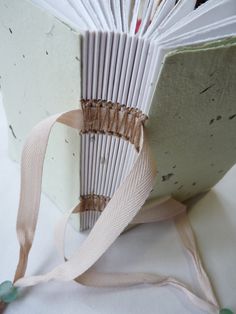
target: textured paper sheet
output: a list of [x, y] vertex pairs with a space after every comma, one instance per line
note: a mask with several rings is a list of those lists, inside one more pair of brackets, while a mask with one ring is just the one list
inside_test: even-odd
[[169, 54], [166, 59], [152, 104], [147, 128], [149, 140], [151, 146], [159, 167], [159, 174], [156, 185], [151, 197], [157, 197], [167, 194], [171, 194], [182, 200], [190, 197], [202, 191], [207, 190], [223, 177], [226, 172], [233, 166], [236, 160], [236, 147], [235, 143], [236, 125], [236, 92], [234, 84], [236, 77], [236, 40], [232, 39], [200, 47], [183, 49]]
[[[41, 9], [34, 6], [30, 1], [6, 0], [0, 0], [0, 36], [1, 40], [0, 59], [0, 72], [4, 106], [6, 111], [9, 125], [9, 155], [14, 160], [19, 161], [23, 144], [27, 135], [35, 124], [46, 117], [55, 113], [80, 107], [80, 44], [79, 34], [72, 29]], [[44, 190], [59, 207], [64, 210], [78, 202], [79, 194], [79, 145], [77, 132], [59, 124], [54, 129], [50, 141], [45, 166], [43, 185]]]

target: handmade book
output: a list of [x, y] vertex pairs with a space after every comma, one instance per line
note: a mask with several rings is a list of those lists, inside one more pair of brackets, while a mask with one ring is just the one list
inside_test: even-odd
[[[5, 304], [16, 298], [15, 289], [54, 279], [63, 280], [73, 280], [92, 286], [114, 286], [146, 283], [175, 286], [187, 295], [191, 301], [201, 309], [210, 312], [216, 312], [220, 309], [209, 280], [203, 268], [192, 233], [185, 214], [185, 201], [213, 187], [236, 162], [236, 92], [234, 84], [236, 77], [236, 0], [210, 0], [206, 1], [186, 0], [126, 0], [60, 0], [0, 0], [1, 38], [2, 45], [0, 63], [3, 99], [9, 123], [10, 152], [14, 159], [18, 159], [25, 137], [36, 123], [47, 117], [35, 127], [27, 140], [22, 156], [22, 170], [21, 193], [17, 224], [18, 237], [21, 247], [19, 262], [14, 281], [15, 286], [8, 282], [0, 286], [0, 301]], [[205, 299], [200, 298], [176, 279], [149, 274], [108, 274], [104, 276], [90, 272], [90, 268], [114, 241], [125, 228], [134, 224], [158, 221], [177, 216], [176, 225], [184, 244], [194, 261]], [[63, 244], [66, 222], [74, 214], [74, 225], [82, 231], [94, 227], [81, 249], [66, 262], [45, 275], [24, 278], [28, 256], [32, 244], [38, 215], [43, 164], [50, 132], [56, 122], [49, 144], [46, 159], [44, 189], [60, 207], [72, 208], [58, 229], [59, 238]], [[219, 313], [231, 313], [228, 309]]]
[[134, 163], [138, 149], [140, 125], [145, 120], [151, 147], [159, 166], [159, 173], [150, 199], [172, 194], [182, 201], [211, 188], [228, 170], [235, 163], [236, 149], [234, 138], [236, 125], [235, 90], [235, 41], [236, 9], [234, 0], [210, 0], [198, 7], [195, 0], [139, 1], [85, 1], [65, 0], [58, 2], [52, 0], [12, 1], [1, 0], [1, 31], [4, 44], [1, 59], [3, 99], [8, 117], [11, 156], [18, 160], [24, 138], [33, 125], [42, 118], [60, 110], [81, 107], [85, 114], [85, 125], [78, 140], [77, 133], [62, 126], [57, 126], [50, 143], [47, 158], [44, 185], [46, 191], [61, 208], [68, 208], [80, 198], [84, 206], [80, 216], [81, 229], [91, 226], [128, 173]]

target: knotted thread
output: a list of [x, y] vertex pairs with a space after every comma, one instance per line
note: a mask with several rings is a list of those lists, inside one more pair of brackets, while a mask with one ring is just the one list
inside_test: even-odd
[[102, 100], [81, 100], [82, 107], [84, 119], [84, 127], [81, 132], [84, 133], [92, 132], [93, 133], [104, 133], [120, 137], [128, 141], [135, 146], [136, 150], [139, 151], [139, 147], [141, 132], [141, 128], [143, 124], [144, 124], [148, 117], [141, 111], [139, 109], [127, 107], [123, 105]]
[[74, 213], [77, 212], [92, 210], [98, 211], [100, 212], [104, 210], [110, 199], [111, 198], [99, 195], [87, 195], [85, 196], [81, 196], [80, 199], [80, 206], [76, 207], [76, 211], [74, 211]]

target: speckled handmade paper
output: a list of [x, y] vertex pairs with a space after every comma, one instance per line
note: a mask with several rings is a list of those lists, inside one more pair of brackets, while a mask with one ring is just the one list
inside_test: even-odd
[[[80, 107], [80, 38], [79, 34], [63, 23], [27, 0], [0, 0], [0, 71], [3, 101], [7, 116], [9, 127], [9, 155], [14, 160], [19, 161], [25, 139], [34, 125], [46, 117], [56, 113]], [[53, 129], [49, 144], [45, 163], [43, 181], [43, 189], [58, 206], [64, 210], [77, 204], [79, 197], [79, 149], [78, 132], [63, 125], [57, 124]]]
[[150, 144], [158, 164], [158, 175], [154, 190], [150, 197], [154, 198], [168, 194], [172, 195], [181, 200], [187, 199], [214, 186], [236, 162], [236, 90], [235, 86], [236, 78], [236, 39], [232, 38], [205, 45], [180, 49], [167, 55], [152, 104], [148, 126], [148, 135]]

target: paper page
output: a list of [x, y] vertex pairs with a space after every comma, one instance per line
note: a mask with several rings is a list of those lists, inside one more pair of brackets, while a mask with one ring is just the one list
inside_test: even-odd
[[96, 169], [95, 180], [95, 184], [94, 193], [97, 195], [99, 195], [99, 185], [98, 185], [100, 173], [100, 164], [102, 144], [103, 136], [105, 135], [101, 134], [98, 134], [98, 148], [96, 156]]
[[88, 39], [88, 65], [87, 80], [87, 84], [86, 82], [87, 88], [87, 99], [92, 99], [93, 78], [94, 60], [94, 55], [95, 37], [95, 33], [90, 31]]
[[121, 82], [121, 74], [123, 61], [125, 48], [127, 41], [127, 34], [123, 33], [120, 37], [119, 46], [117, 57], [117, 61], [115, 73], [114, 78], [114, 82], [112, 85], [112, 95], [111, 99], [113, 103], [119, 102], [118, 101], [117, 97], [118, 97], [119, 86]]
[[146, 60], [146, 59], [140, 57], [143, 55], [143, 50], [144, 40], [140, 39], [138, 42], [136, 50], [137, 50], [135, 56], [133, 67], [132, 80], [131, 80], [129, 89], [128, 93], [127, 106], [130, 107], [136, 107], [136, 104], [133, 104], [132, 101], [136, 84], [139, 85], [138, 71], [139, 71], [144, 68], [144, 67]]
[[98, 90], [99, 72], [99, 65], [101, 46], [101, 40], [102, 34], [100, 31], [95, 34], [94, 57], [93, 65], [93, 78], [92, 91], [93, 89], [92, 95], [92, 99], [98, 99]]
[[178, 22], [194, 10], [196, 2], [196, 0], [180, 0], [176, 5], [169, 13], [166, 17], [162, 22], [158, 28], [158, 33], [160, 34], [167, 30], [172, 26]]
[[116, 26], [116, 31], [118, 32], [122, 32], [123, 30], [122, 19], [121, 15], [121, 11], [120, 0], [111, 0], [111, 5], [113, 16]]
[[197, 29], [214, 23], [236, 14], [236, 6], [234, 0], [216, 0], [212, 1], [209, 1], [192, 12], [185, 17], [163, 34], [159, 36], [159, 40], [173, 38], [177, 36]]
[[136, 50], [137, 45], [138, 41], [137, 37], [132, 37], [131, 46], [130, 45], [130, 50], [127, 67], [126, 76], [125, 74], [124, 88], [122, 92], [122, 97], [121, 104], [125, 104], [127, 103], [127, 99], [130, 83], [131, 78], [132, 76], [133, 66]]
[[84, 30], [88, 27], [88, 25], [84, 23], [81, 19], [79, 19], [77, 14], [76, 13], [66, 0], [60, 1], [62, 2], [58, 2], [51, 0], [31, 0], [34, 4], [44, 9], [56, 17], [61, 20], [75, 29]]
[[129, 18], [131, 7], [131, 0], [121, 0], [121, 9], [123, 25], [123, 31], [126, 33], [130, 32], [129, 31]]
[[103, 188], [104, 194], [102, 194], [109, 197], [111, 196], [109, 193], [109, 182], [111, 177], [113, 177], [113, 173], [114, 165], [112, 167], [113, 160], [117, 159], [116, 158], [116, 150], [117, 142], [118, 138], [114, 136], [111, 136], [111, 144], [110, 153], [108, 161], [107, 171], [106, 178], [104, 184], [104, 190]]
[[155, 30], [160, 24], [168, 13], [174, 8], [176, 0], [167, 0], [161, 2], [153, 18], [145, 35], [145, 37], [149, 37], [153, 30]]
[[106, 21], [107, 27], [108, 25], [108, 30], [113, 31], [115, 30], [115, 26], [114, 21], [110, 7], [108, 1], [105, 2], [104, 0], [97, 0], [98, 4], [103, 12], [104, 18]]
[[102, 95], [103, 83], [104, 70], [105, 66], [104, 67], [105, 61], [106, 53], [105, 55], [106, 50], [107, 38], [107, 33], [102, 32], [101, 35], [100, 51], [99, 64], [98, 80], [97, 85], [97, 99], [102, 99]]
[[111, 162], [111, 166], [110, 175], [107, 181], [107, 185], [105, 189], [105, 195], [111, 197], [113, 194], [113, 188], [114, 184], [113, 183], [114, 177], [114, 173], [115, 167], [117, 163], [117, 160], [118, 152], [120, 148], [120, 144], [122, 140], [121, 138], [115, 137], [114, 144], [114, 149]]
[[[130, 94], [130, 99], [131, 103], [130, 104], [134, 107], [140, 109], [142, 109], [142, 103], [140, 103], [139, 104], [138, 99], [140, 92], [141, 86], [143, 79], [146, 65], [148, 60], [148, 56], [150, 43], [147, 39], [143, 42], [143, 46], [141, 55], [140, 59], [140, 63], [138, 67], [137, 77], [133, 85], [134, 85], [134, 89], [133, 94]], [[131, 98], [132, 96], [132, 100]]]
[[117, 68], [117, 58], [119, 47], [120, 39], [120, 35], [119, 33], [115, 33], [114, 36], [112, 48], [112, 52], [111, 59], [110, 68], [108, 69], [109, 73], [108, 80], [108, 87], [107, 94], [105, 99], [109, 101], [112, 101], [113, 97], [113, 95], [112, 95], [115, 77], [118, 73]]
[[128, 37], [126, 41], [124, 53], [123, 57], [121, 73], [120, 78], [118, 93], [117, 102], [120, 104], [122, 104], [122, 97], [124, 88], [125, 80], [126, 73], [128, 65], [129, 55], [131, 47], [132, 41], [134, 40], [133, 37], [129, 36]]
[[154, 50], [155, 46], [154, 44], [150, 44], [149, 48], [148, 53], [145, 70], [144, 69], [143, 79], [141, 85], [137, 102], [140, 107], [144, 113], [148, 114], [148, 113], [145, 108], [146, 99], [148, 98], [148, 95], [146, 91], [147, 89], [147, 84], [150, 88], [151, 86], [151, 93], [153, 92], [154, 88], [153, 84], [148, 80], [150, 69], [154, 69], [155, 65], [153, 62], [153, 57], [155, 60], [156, 56], [156, 50], [154, 55]]
[[106, 100], [107, 99], [108, 85], [109, 76], [111, 57], [112, 59], [112, 48], [113, 44], [114, 34], [113, 32], [109, 32], [107, 35], [107, 42], [106, 47], [105, 62], [104, 71], [103, 84], [102, 95], [102, 99]]
[[82, 99], [88, 99], [87, 94], [87, 86], [88, 68], [88, 60], [89, 42], [89, 33], [90, 32], [86, 31], [83, 38], [82, 43], [82, 65], [83, 63], [82, 70]]
[[144, 6], [142, 11], [141, 22], [140, 26], [137, 32], [137, 35], [141, 37], [146, 30], [150, 23], [150, 19], [153, 7], [153, 1], [147, 0], [144, 2]]
[[95, 183], [97, 168], [96, 162], [96, 158], [98, 147], [98, 140], [99, 138], [97, 133], [95, 133], [93, 134], [94, 138], [94, 149], [92, 157], [93, 157], [92, 164], [91, 187], [91, 194], [94, 194], [95, 192], [96, 181]]
[[[90, 13], [93, 19], [93, 17], [96, 19], [98, 24], [101, 29], [106, 31], [110, 29], [109, 27], [109, 23], [106, 17], [105, 12], [101, 6], [98, 0], [90, 0], [88, 9], [92, 8]], [[87, 2], [86, 3], [87, 5]]]
[[95, 30], [99, 29], [98, 25], [96, 23], [91, 17], [90, 13], [89, 13], [86, 5], [84, 5], [82, 1], [71, 0], [67, 0], [68, 2], [77, 14], [80, 19], [87, 25], [87, 29], [90, 30]]

